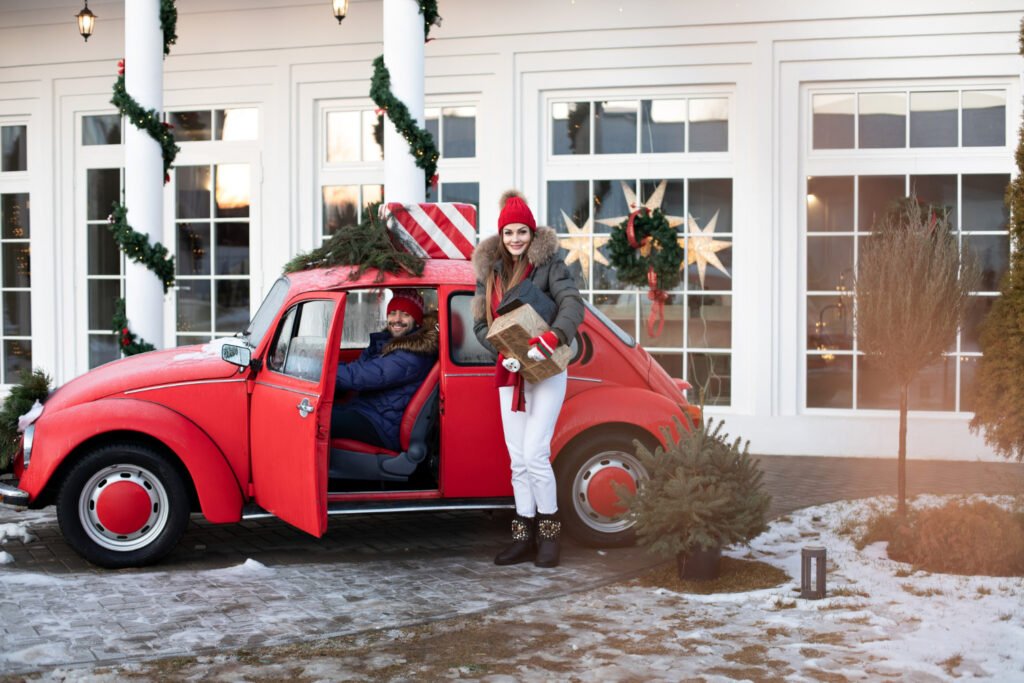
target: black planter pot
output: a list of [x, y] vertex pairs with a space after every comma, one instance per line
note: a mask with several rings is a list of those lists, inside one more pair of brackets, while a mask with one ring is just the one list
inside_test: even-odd
[[699, 548], [688, 553], [681, 553], [677, 555], [677, 567], [678, 575], [681, 580], [694, 581], [703, 581], [717, 578], [722, 549], [721, 547], [714, 547], [706, 550]]

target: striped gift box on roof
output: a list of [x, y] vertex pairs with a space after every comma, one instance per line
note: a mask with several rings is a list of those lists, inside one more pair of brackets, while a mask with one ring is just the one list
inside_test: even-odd
[[415, 204], [387, 203], [382, 210], [383, 218], [391, 239], [398, 247], [422, 258], [441, 259], [469, 259], [477, 241], [477, 214], [475, 205], [460, 203], [429, 203]]

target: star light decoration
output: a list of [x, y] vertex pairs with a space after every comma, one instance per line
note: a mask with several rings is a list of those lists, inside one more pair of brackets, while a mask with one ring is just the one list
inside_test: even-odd
[[684, 270], [690, 265], [696, 263], [701, 287], [704, 288], [706, 268], [709, 263], [731, 279], [730, 275], [717, 256], [717, 252], [731, 247], [731, 242], [712, 239], [720, 212], [716, 211], [712, 218], [703, 229], [699, 227], [695, 219], [688, 213], [688, 237], [679, 239], [679, 244], [686, 249], [687, 257], [685, 264], [681, 264], [680, 270]]
[[592, 219], [588, 218], [583, 226], [579, 227], [563, 210], [561, 212], [569, 237], [559, 237], [560, 245], [568, 251], [565, 260], [567, 266], [578, 261], [581, 267], [584, 280], [588, 278], [592, 258], [590, 248], [591, 236], [593, 239], [593, 260], [606, 266], [610, 265], [606, 257], [599, 249], [609, 242], [610, 237], [593, 235]]
[[[678, 216], [664, 216], [671, 228], [675, 228], [686, 222], [688, 227], [688, 237], [679, 238], [678, 243], [687, 252], [687, 258], [680, 266], [680, 270], [684, 270], [690, 265], [697, 263], [701, 288], [704, 288], [706, 270], [709, 263], [731, 279], [730, 275], [717, 256], [717, 252], [730, 248], [732, 243], [713, 239], [719, 213], [717, 211], [705, 228], [700, 228], [695, 219], [689, 213], [686, 219]], [[668, 180], [662, 180], [643, 206], [650, 211], [661, 208]], [[632, 188], [624, 182], [620, 181], [627, 204], [632, 212], [641, 207]], [[617, 226], [628, 219], [628, 215], [612, 218], [602, 219], [597, 222], [611, 226]], [[647, 249], [649, 254], [650, 245], [646, 244], [642, 247]]]
[[[643, 206], [650, 211], [661, 208], [667, 185], [667, 180], [662, 180]], [[636, 211], [641, 206], [632, 188], [624, 182], [620, 182], [630, 212]], [[622, 222], [627, 220], [629, 216], [622, 216], [613, 218], [599, 219], [599, 223], [613, 227], [619, 226]], [[686, 222], [683, 217], [664, 215], [670, 228], [675, 228]]]

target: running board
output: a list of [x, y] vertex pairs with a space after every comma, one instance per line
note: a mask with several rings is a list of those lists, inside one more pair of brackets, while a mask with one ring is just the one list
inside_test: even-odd
[[[368, 514], [432, 511], [458, 511], [514, 509], [514, 501], [510, 498], [483, 498], [473, 499], [440, 500], [436, 499], [396, 501], [378, 500], [328, 503], [328, 516]], [[247, 520], [275, 518], [275, 515], [253, 504], [248, 504], [243, 510], [242, 519]]]

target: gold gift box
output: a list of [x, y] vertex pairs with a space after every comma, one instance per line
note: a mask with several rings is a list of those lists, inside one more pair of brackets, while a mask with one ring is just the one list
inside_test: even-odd
[[521, 363], [520, 372], [529, 383], [536, 383], [561, 372], [566, 368], [572, 357], [572, 351], [568, 346], [560, 344], [555, 350], [551, 358], [538, 361], [531, 360], [527, 355], [530, 348], [529, 340], [551, 329], [530, 305], [523, 305], [495, 319], [488, 331], [487, 340], [507, 358], [514, 358]]

